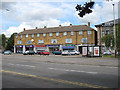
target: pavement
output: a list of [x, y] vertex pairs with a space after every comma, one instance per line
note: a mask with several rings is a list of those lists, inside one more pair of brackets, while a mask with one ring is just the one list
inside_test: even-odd
[[[72, 64], [83, 65], [87, 65], [102, 66], [106, 66], [119, 67], [119, 64], [118, 64], [120, 61], [120, 60], [117, 59], [119, 58], [113, 58], [99, 57], [93, 57], [91, 58], [87, 57], [83, 57], [80, 55], [72, 56], [68, 56], [54, 55], [45, 56], [41, 55], [42, 56], [38, 55], [28, 55], [30, 56], [26, 55], [27, 56], [20, 54], [13, 54], [8, 58], [16, 58], [17, 61], [17, 57], [19, 60], [19, 58], [23, 58], [25, 61], [25, 59], [28, 60], [33, 60], [31, 61], [35, 60], [41, 62], [55, 63], [66, 64]], [[55, 57], [58, 59], [53, 59], [48, 57]], [[44, 59], [39, 59], [42, 58]], [[65, 58], [67, 59], [64, 59]]]

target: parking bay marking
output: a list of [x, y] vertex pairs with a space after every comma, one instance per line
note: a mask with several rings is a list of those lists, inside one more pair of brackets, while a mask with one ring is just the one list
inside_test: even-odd
[[10, 65], [22, 66], [29, 67], [35, 67], [37, 66], [25, 65], [21, 64], [17, 64], [7, 63]]
[[73, 70], [64, 69], [54, 68], [49, 68], [47, 69], [56, 70], [64, 71], [71, 72], [79, 72], [92, 74], [98, 74], [98, 72], [91, 72], [85, 71]]
[[102, 86], [89, 84], [85, 83], [78, 82], [65, 80], [52, 78], [44, 77], [30, 74], [17, 72], [5, 70], [0, 70], [1, 72], [13, 74], [19, 75], [26, 76], [34, 78], [38, 78], [39, 79], [52, 81], [62, 83], [68, 84], [81, 86], [85, 87], [94, 88], [110, 88], [108, 87]]

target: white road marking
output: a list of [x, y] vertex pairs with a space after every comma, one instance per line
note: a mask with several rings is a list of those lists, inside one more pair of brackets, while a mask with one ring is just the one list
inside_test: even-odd
[[21, 64], [17, 64], [7, 63], [10, 65], [15, 65], [20, 66], [31, 67], [35, 67], [37, 66], [25, 65]]
[[117, 67], [106, 67], [109, 68], [119, 68]]
[[64, 69], [54, 68], [49, 68], [47, 69], [56, 70], [64, 71], [71, 72], [79, 72], [92, 74], [97, 74], [99, 72], [91, 72], [85, 71], [73, 70]]

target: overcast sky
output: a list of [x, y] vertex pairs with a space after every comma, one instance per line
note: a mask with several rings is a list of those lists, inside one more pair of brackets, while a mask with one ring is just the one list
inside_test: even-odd
[[[1, 15], [0, 19], [2, 19], [2, 23], [0, 27], [1, 31], [0, 33], [4, 33], [8, 38], [12, 33], [16, 32], [18, 33], [24, 30], [23, 29], [23, 28], [30, 29], [32, 29], [36, 27], [41, 28], [45, 27], [43, 26], [52, 27], [56, 27], [60, 25], [60, 24], [63, 26], [68, 26], [70, 23], [74, 25], [81, 25], [86, 24], [89, 22], [91, 22], [91, 27], [95, 29], [94, 25], [111, 20], [113, 20], [113, 7], [112, 5], [114, 2], [115, 6], [115, 17], [118, 18], [118, 3], [120, 0], [115, 0], [111, 1], [111, 0], [109, 2], [104, 0], [99, 0], [99, 3], [98, 0], [94, 0], [95, 2], [95, 4], [93, 8], [93, 12], [84, 16], [85, 17], [81, 18], [78, 16], [78, 12], [76, 12], [75, 6], [78, 4], [84, 4], [85, 2], [85, 0], [60, 0], [58, 3], [58, 0], [51, 0], [43, 1], [38, 0], [30, 1], [16, 0], [18, 1], [13, 0], [11, 1], [3, 0], [1, 4], [2, 4], [2, 7], [0, 7], [0, 11]], [[90, 0], [86, 0], [88, 1]]]

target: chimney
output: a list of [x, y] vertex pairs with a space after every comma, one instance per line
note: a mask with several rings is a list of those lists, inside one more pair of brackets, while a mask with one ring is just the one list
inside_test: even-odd
[[72, 26], [72, 24], [69, 25]]
[[35, 29], [38, 29], [38, 27], [35, 27]]
[[61, 27], [61, 25], [58, 26]]
[[44, 28], [47, 28], [47, 26], [44, 26]]
[[23, 28], [23, 31], [25, 31], [25, 28]]
[[88, 22], [88, 26], [90, 27], [90, 22]]

